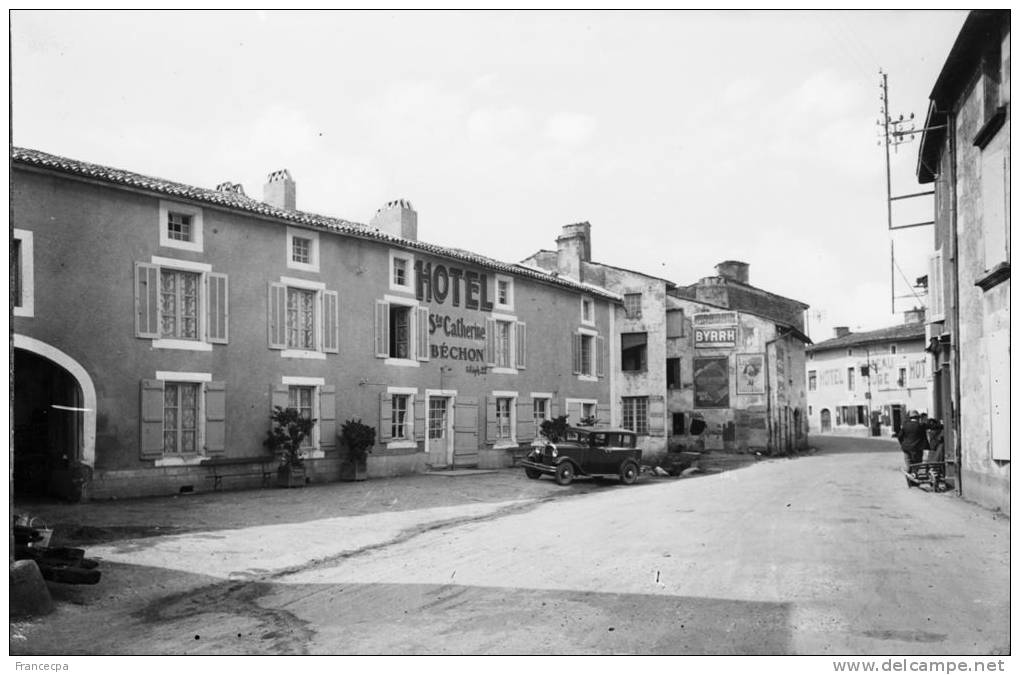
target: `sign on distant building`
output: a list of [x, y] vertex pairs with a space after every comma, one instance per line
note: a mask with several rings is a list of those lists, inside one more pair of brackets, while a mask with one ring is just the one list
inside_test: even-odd
[[728, 357], [723, 357], [701, 358], [694, 358], [694, 408], [729, 408], [729, 376]]
[[692, 315], [692, 320], [694, 331], [694, 348], [732, 348], [736, 346], [737, 338], [737, 312], [706, 312]]

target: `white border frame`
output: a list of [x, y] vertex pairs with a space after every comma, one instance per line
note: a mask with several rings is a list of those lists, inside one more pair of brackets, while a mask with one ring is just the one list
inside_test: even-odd
[[[386, 391], [387, 395], [406, 395], [409, 397], [408, 402], [407, 419], [405, 421], [405, 428], [406, 438], [391, 441], [385, 444], [388, 449], [408, 449], [417, 447], [417, 441], [414, 440], [415, 426], [414, 404], [418, 396], [418, 389], [413, 387], [388, 386]], [[426, 432], [427, 430], [427, 409], [426, 412]]]
[[[510, 351], [509, 355], [511, 363], [516, 364], [517, 346], [518, 335], [517, 334], [517, 325], [518, 319], [516, 316], [492, 312], [489, 316], [492, 320], [507, 322], [511, 325], [509, 326], [510, 336]], [[494, 366], [488, 372], [495, 374], [502, 374], [517, 375], [519, 372], [516, 367]], [[496, 354], [493, 354], [494, 359]]]
[[[581, 295], [579, 304], [580, 316], [580, 323], [585, 326], [590, 326], [594, 327], [596, 324], [596, 304], [593, 296], [585, 295]], [[584, 305], [587, 300], [591, 307], [591, 317], [586, 320], [584, 313]]]
[[315, 342], [313, 350], [290, 349], [286, 348], [280, 351], [281, 358], [296, 359], [325, 360], [327, 354], [322, 350], [323, 338], [323, 297], [326, 286], [324, 282], [285, 276], [279, 277], [279, 283], [286, 286], [315, 292], [315, 311], [313, 333]]
[[413, 355], [409, 358], [404, 359], [393, 357], [385, 358], [384, 365], [418, 368], [422, 367], [421, 363], [417, 358], [417, 332], [418, 312], [416, 311], [420, 304], [417, 298], [384, 294], [382, 299], [391, 305], [397, 305], [407, 307], [411, 310], [409, 314], [409, 352]]
[[[320, 249], [319, 232], [314, 230], [309, 230], [302, 228], [288, 226], [286, 233], [286, 252], [287, 268], [314, 273], [320, 273]], [[311, 240], [310, 253], [311, 263], [302, 263], [293, 260], [293, 239], [297, 237]]]
[[[581, 405], [581, 415], [583, 415], [583, 407], [586, 403], [595, 406], [595, 413], [597, 416], [598, 399], [582, 398], [564, 398], [564, 409], [563, 413], [569, 415], [569, 410], [571, 403], [576, 403]], [[568, 425], [577, 427], [581, 419], [570, 421], [568, 417]]]
[[200, 338], [196, 340], [191, 340], [175, 338], [152, 338], [152, 348], [157, 349], [170, 349], [188, 351], [213, 351], [213, 345], [207, 340], [207, 326], [208, 300], [207, 289], [208, 275], [212, 270], [212, 266], [207, 263], [196, 262], [158, 256], [151, 256], [150, 261], [152, 265], [158, 265], [162, 272], [162, 268], [196, 273], [200, 275], [199, 285], [198, 330]]
[[[197, 252], [203, 252], [203, 212], [201, 208], [194, 205], [159, 199], [158, 218], [159, 246]], [[168, 225], [168, 215], [171, 212], [192, 216], [192, 241], [182, 241], [169, 238], [167, 229]]]
[[581, 373], [577, 375], [577, 379], [588, 382], [598, 382], [597, 369], [597, 361], [598, 357], [595, 351], [597, 348], [599, 334], [597, 330], [579, 327], [576, 334], [589, 336], [593, 339], [592, 343], [591, 358], [591, 366], [592, 374], [587, 374]]
[[509, 408], [510, 416], [510, 429], [511, 435], [509, 439], [501, 440], [493, 440], [493, 449], [517, 448], [517, 403], [519, 399], [519, 395], [517, 391], [502, 390], [493, 390], [491, 393], [494, 399], [505, 398], [511, 399]]
[[21, 242], [20, 258], [21, 268], [21, 305], [13, 307], [13, 316], [20, 317], [34, 317], [34, 240], [33, 231], [13, 228], [13, 237]]

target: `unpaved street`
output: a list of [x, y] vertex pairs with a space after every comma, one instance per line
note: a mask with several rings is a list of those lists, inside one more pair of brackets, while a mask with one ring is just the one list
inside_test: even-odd
[[[554, 501], [525, 499], [445, 507], [121, 541], [91, 549], [104, 560], [109, 597], [84, 590], [54, 616], [17, 626], [14, 653], [350, 653], [925, 654], [1008, 654], [1009, 520], [946, 495], [905, 488], [895, 447], [887, 441], [812, 439], [818, 454], [790, 460], [769, 460], [735, 471], [681, 480], [651, 481], [633, 488], [611, 485], [562, 488], [543, 480]], [[131, 581], [130, 594], [112, 590]]]

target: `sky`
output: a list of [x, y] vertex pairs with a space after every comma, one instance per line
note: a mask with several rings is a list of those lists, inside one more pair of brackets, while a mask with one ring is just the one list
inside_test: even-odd
[[[286, 167], [297, 183], [297, 208], [366, 224], [387, 200], [408, 198], [418, 212], [419, 239], [513, 262], [554, 246], [563, 224], [591, 222], [593, 259], [686, 284], [714, 274], [714, 265], [731, 258], [749, 263], [751, 284], [809, 304], [808, 330], [815, 342], [828, 338], [837, 324], [865, 331], [902, 322], [902, 312], [925, 302], [910, 287], [926, 270], [933, 243], [931, 226], [887, 232], [885, 152], [879, 144], [880, 68], [888, 74], [890, 113], [925, 117], [930, 92], [966, 15], [965, 11], [714, 11], [415, 12], [11, 11], [11, 134], [15, 145], [204, 187], [231, 180], [259, 199], [268, 173]], [[897, 147], [891, 162], [893, 195], [916, 192], [917, 141]], [[932, 220], [931, 197], [896, 202], [895, 224]], [[890, 266], [890, 241], [895, 245], [897, 268]]]

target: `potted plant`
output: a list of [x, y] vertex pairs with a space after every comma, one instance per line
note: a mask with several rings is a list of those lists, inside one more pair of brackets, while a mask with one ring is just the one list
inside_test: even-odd
[[554, 443], [563, 439], [568, 426], [567, 421], [568, 415], [562, 415], [555, 418], [543, 420], [540, 425], [540, 434], [550, 442]]
[[297, 409], [275, 406], [270, 416], [272, 425], [263, 444], [279, 457], [280, 463], [277, 474], [277, 484], [281, 487], [299, 487], [305, 484], [306, 476], [301, 447], [302, 442], [310, 435], [316, 420], [303, 417]]
[[341, 465], [341, 478], [345, 480], [364, 480], [367, 476], [367, 457], [375, 443], [376, 435], [375, 428], [363, 423], [359, 419], [347, 421], [343, 424], [339, 435], [342, 446], [346, 449], [346, 456]]

